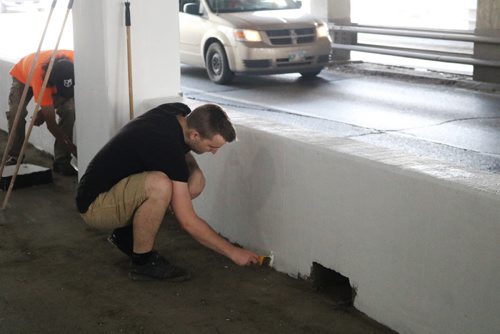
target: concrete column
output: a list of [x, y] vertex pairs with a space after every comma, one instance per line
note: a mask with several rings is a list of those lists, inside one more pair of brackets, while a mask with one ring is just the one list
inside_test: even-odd
[[308, 9], [311, 14], [327, 22], [329, 21], [328, 12], [329, 0], [310, 0]]
[[351, 23], [351, 0], [327, 0], [328, 20], [331, 22], [342, 24], [347, 24]]
[[[500, 33], [500, 0], [478, 0], [477, 5], [476, 32], [483, 35], [499, 37]], [[480, 66], [474, 66], [473, 75], [473, 79], [477, 81], [500, 83], [500, 68]], [[494, 60], [500, 60], [500, 45], [481, 43], [475, 43], [474, 48], [474, 54], [476, 58]]]
[[[81, 176], [94, 155], [129, 119], [126, 35], [123, 0], [75, 0], [73, 14], [75, 62], [76, 140], [78, 148], [78, 165]], [[179, 99], [180, 87], [178, 5], [175, 1], [149, 0], [147, 1], [131, 1], [131, 18], [132, 66], [135, 116], [140, 115], [155, 104]]]
[[303, 1], [303, 9], [309, 12], [316, 17], [328, 22], [333, 22], [345, 24], [346, 23], [350, 23], [350, 0], [310, 0], [308, 1]]
[[[351, 24], [351, 0], [327, 0], [327, 6], [328, 22], [335, 24]], [[356, 38], [356, 34], [343, 32], [332, 32], [332, 40], [336, 43], [348, 44], [352, 44]], [[332, 53], [333, 59], [336, 61], [345, 61], [350, 59], [350, 50], [334, 50]]]

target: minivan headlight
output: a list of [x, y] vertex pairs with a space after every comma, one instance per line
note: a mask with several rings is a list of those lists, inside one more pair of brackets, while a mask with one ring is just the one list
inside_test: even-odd
[[262, 40], [261, 36], [259, 32], [260, 31], [245, 29], [236, 29], [238, 30], [234, 30], [234, 34], [235, 38], [237, 41], [250, 42], [261, 42]]
[[324, 37], [329, 37], [329, 29], [327, 24], [325, 23], [321, 23], [323, 24], [319, 24], [316, 28], [317, 37], [319, 38]]

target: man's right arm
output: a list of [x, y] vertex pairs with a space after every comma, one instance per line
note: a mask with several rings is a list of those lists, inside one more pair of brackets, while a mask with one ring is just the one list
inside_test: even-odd
[[236, 247], [220, 236], [202, 219], [198, 217], [194, 211], [187, 183], [175, 181], [173, 183], [172, 206], [177, 219], [181, 225], [192, 237], [205, 246], [229, 258], [238, 265], [247, 265], [257, 263], [258, 255], [243, 248]]

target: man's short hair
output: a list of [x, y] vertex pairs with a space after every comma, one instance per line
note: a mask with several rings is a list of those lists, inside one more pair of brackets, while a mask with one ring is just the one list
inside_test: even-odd
[[189, 128], [197, 131], [203, 139], [211, 139], [213, 136], [218, 134], [222, 136], [226, 142], [232, 142], [236, 137], [236, 133], [234, 128], [225, 111], [220, 106], [213, 104], [205, 104], [194, 109], [187, 117], [187, 124]]

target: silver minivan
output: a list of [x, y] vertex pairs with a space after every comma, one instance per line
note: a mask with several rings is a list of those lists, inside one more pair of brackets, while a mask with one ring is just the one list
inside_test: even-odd
[[330, 58], [331, 40], [327, 24], [301, 10], [301, 2], [293, 0], [179, 0], [180, 42], [180, 54], [181, 62], [187, 65], [205, 67], [211, 81], [220, 84], [230, 83], [235, 74], [272, 74], [297, 72], [306, 77], [315, 77], [328, 63]]

